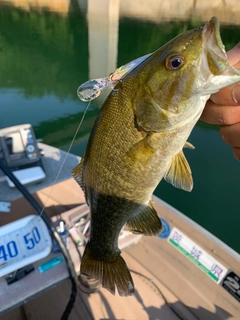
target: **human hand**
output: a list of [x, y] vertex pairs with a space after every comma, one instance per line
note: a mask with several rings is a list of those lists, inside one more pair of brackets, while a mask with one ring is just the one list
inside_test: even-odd
[[[240, 161], [240, 82], [233, 85], [222, 89], [218, 92], [212, 95], [207, 102], [203, 112], [200, 119], [208, 123], [212, 124], [216, 124], [220, 125], [220, 133], [223, 140], [232, 147], [233, 153], [236, 159]], [[236, 68], [240, 69], [240, 43], [228, 52], [227, 51], [228, 58], [231, 64]]]

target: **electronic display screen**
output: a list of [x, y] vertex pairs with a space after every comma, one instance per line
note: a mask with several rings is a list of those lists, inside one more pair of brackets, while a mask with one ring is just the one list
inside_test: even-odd
[[8, 134], [8, 135], [4, 137], [8, 152], [11, 159], [12, 160], [17, 160], [25, 156], [24, 150], [24, 146], [22, 140], [20, 132], [13, 132], [15, 133]]

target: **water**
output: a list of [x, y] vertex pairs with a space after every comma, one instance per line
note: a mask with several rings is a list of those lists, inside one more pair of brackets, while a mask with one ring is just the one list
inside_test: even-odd
[[[78, 100], [77, 93], [78, 86], [90, 79], [106, 77], [118, 67], [155, 50], [179, 33], [200, 25], [208, 19], [199, 11], [194, 11], [188, 16], [180, 16], [175, 20], [173, 9], [171, 9], [171, 17], [167, 19], [165, 10], [161, 11], [162, 17], [158, 16], [160, 11], [154, 10], [141, 13], [139, 7], [124, 6], [125, 2], [112, 1], [101, 1], [101, 9], [97, 7], [98, 0], [69, 1], [67, 6], [60, 6], [63, 2], [59, 1], [59, 7], [36, 6], [34, 0], [30, 10], [23, 0], [18, 2], [23, 6], [15, 8], [11, 1], [0, 2], [0, 103], [1, 109], [0, 128], [30, 122], [34, 128], [37, 138], [42, 138], [45, 143], [67, 150], [87, 104]], [[191, 193], [176, 189], [163, 180], [154, 193], [181, 211], [221, 239], [240, 253], [239, 226], [240, 226], [239, 201], [240, 163], [235, 160], [230, 148], [221, 140], [218, 127], [199, 122], [193, 131], [189, 140], [197, 149], [184, 151], [193, 172], [194, 188]], [[82, 126], [72, 149], [73, 153], [82, 155], [93, 123], [104, 97], [104, 93], [97, 99], [92, 101]], [[226, 23], [222, 28], [222, 38], [228, 50], [239, 41], [240, 25], [232, 26]], [[94, 8], [101, 11], [96, 14]], [[153, 0], [153, 6], [158, 4]], [[235, 21], [234, 15], [230, 20]]]

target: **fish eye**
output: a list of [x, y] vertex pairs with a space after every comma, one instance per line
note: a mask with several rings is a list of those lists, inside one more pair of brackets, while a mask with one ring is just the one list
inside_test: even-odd
[[166, 60], [166, 68], [169, 70], [176, 70], [180, 68], [184, 63], [184, 61], [183, 57], [179, 56], [175, 56], [173, 57], [172, 57]]

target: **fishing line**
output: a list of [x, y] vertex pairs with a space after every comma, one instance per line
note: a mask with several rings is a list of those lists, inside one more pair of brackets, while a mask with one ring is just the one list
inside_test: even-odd
[[55, 179], [53, 185], [52, 185], [46, 200], [43, 206], [40, 216], [40, 218], [42, 214], [45, 209], [50, 197], [54, 187], [57, 181], [65, 163], [67, 158], [69, 154], [73, 144], [80, 129], [87, 112], [88, 109], [91, 103], [91, 101], [89, 101], [85, 109], [82, 117], [77, 128], [72, 140], [64, 158], [60, 167], [57, 174]]
[[172, 307], [172, 304], [170, 304], [160, 288], [154, 281], [153, 279], [143, 274], [142, 273], [132, 269], [130, 269], [128, 270], [144, 278], [150, 282], [155, 288], [158, 292], [160, 296], [161, 296], [165, 303], [171, 310], [180, 320], [184, 320], [180, 314]]

